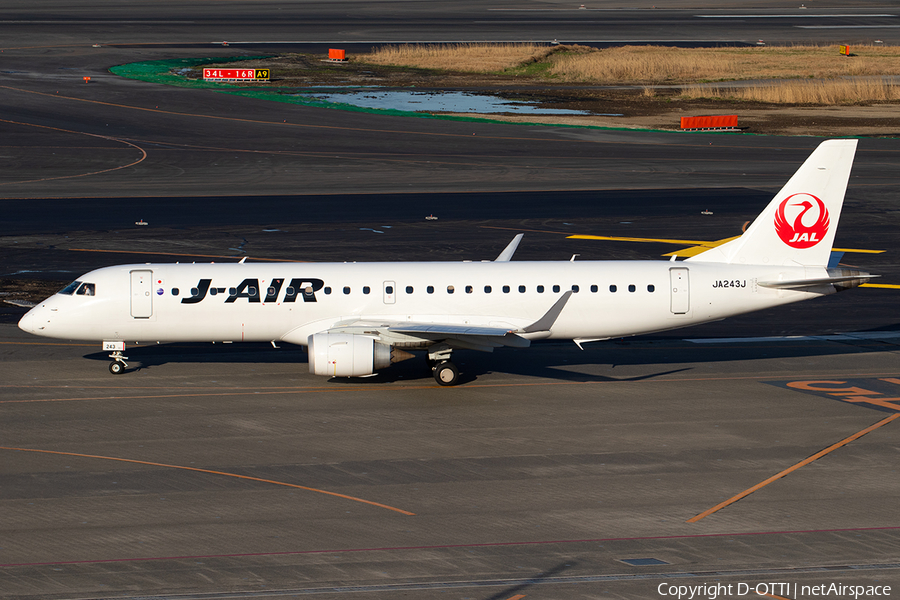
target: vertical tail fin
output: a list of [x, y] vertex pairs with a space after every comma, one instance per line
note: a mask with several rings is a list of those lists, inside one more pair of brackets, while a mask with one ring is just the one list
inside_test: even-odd
[[820, 144], [741, 237], [688, 259], [688, 261], [748, 264], [827, 266], [842, 207], [858, 140], [829, 140]]

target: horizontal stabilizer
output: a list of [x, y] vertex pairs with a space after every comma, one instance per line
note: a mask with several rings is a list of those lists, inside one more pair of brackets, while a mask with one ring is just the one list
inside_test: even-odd
[[797, 290], [828, 285], [834, 285], [842, 290], [856, 287], [874, 278], [880, 277], [880, 275], [874, 275], [863, 272], [859, 272], [854, 274], [850, 274], [831, 277], [784, 281], [758, 282], [758, 286], [776, 289], [788, 289]]

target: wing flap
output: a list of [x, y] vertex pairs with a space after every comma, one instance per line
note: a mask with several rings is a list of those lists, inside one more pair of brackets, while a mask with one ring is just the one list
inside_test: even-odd
[[491, 351], [496, 347], [504, 346], [524, 348], [530, 346], [530, 341], [517, 335], [513, 329], [493, 327], [443, 324], [413, 324], [394, 325], [387, 328], [388, 332], [414, 336], [437, 341], [446, 341], [455, 346], [484, 351]]
[[460, 336], [464, 335], [477, 336], [503, 336], [514, 331], [513, 329], [481, 326], [438, 324], [426, 324], [408, 323], [410, 324], [392, 325], [388, 327], [389, 331], [400, 333], [419, 333], [426, 334]]

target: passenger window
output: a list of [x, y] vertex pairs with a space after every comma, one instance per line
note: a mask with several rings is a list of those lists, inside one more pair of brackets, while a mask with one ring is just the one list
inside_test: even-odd
[[469, 294], [473, 293], [473, 286], [469, 285], [470, 286], [466, 286], [465, 291]]
[[172, 288], [171, 290], [171, 294], [174, 296], [178, 296], [180, 292], [179, 289], [180, 288]]
[[56, 293], [66, 295], [73, 295], [76, 289], [81, 285], [81, 281], [74, 281], [66, 286], [61, 290]]
[[578, 285], [573, 285], [572, 284], [571, 289], [573, 293], [578, 293], [580, 288], [579, 287]]
[[327, 286], [323, 288], [323, 291], [325, 295], [330, 295], [332, 292], [332, 288]]
[[628, 291], [630, 292], [634, 292], [636, 291], [636, 287], [634, 284], [630, 284], [628, 287]]
[[407, 286], [406, 289], [406, 293], [409, 294], [413, 294], [414, 290], [413, 286]]
[[505, 284], [502, 288], [503, 293], [509, 293], [510, 291], [510, 286], [506, 285]]
[[366, 295], [370, 293], [370, 288], [369, 286], [365, 286], [362, 288], [363, 294], [367, 294]]
[[255, 287], [251, 286], [249, 286], [247, 292], [248, 290], [248, 294], [250, 297], [254, 297], [257, 295], [257, 291]]
[[277, 293], [275, 287], [271, 286], [270, 285], [267, 289], [267, 294], [268, 296], [272, 296], [276, 294]]
[[542, 285], [538, 285], [537, 288], [536, 287], [538, 293], [543, 293], [544, 291], [544, 286]]
[[[236, 296], [237, 291], [235, 287], [230, 287], [229, 290], [229, 295], [232, 296]], [[209, 294], [215, 295], [216, 292], [214, 292], [215, 288], [210, 288], [209, 292], [211, 293]], [[192, 291], [192, 295], [198, 295], [193, 293], [193, 289]]]
[[[295, 292], [294, 288], [290, 286], [286, 288], [286, 297], [290, 298], [294, 296]], [[232, 295], [234, 295], [233, 292]], [[328, 293], [330, 292], [325, 292]]]
[[596, 285], [591, 285], [590, 289], [592, 293], [597, 293], [598, 291], [598, 286]]
[[346, 285], [343, 289], [343, 293], [348, 296], [351, 292], [351, 288], [347, 286]]
[[521, 284], [518, 288], [518, 291], [521, 293], [525, 293], [526, 289], [526, 286], [522, 285]]
[[434, 292], [434, 287], [432, 286], [427, 286], [426, 291], [429, 294], [433, 294]]
[[485, 286], [484, 288], [484, 292], [488, 294], [491, 293], [492, 289], [491, 286]]
[[450, 285], [447, 288], [448, 295], [449, 294], [453, 294], [455, 290], [454, 286]]
[[554, 285], [553, 288], [552, 287], [554, 293], [558, 293], [560, 290], [560, 286], [558, 285]]
[[651, 293], [655, 291], [655, 286], [651, 284], [650, 283], [647, 287], [648, 292], [652, 292]]
[[394, 292], [393, 286], [386, 286], [385, 289], [385, 293], [388, 294], [393, 294]]
[[213, 287], [212, 286], [209, 290], [209, 294], [212, 296], [217, 295], [218, 291], [217, 288]]
[[615, 285], [610, 285], [609, 287], [609, 291], [614, 294], [617, 290], [617, 286]]

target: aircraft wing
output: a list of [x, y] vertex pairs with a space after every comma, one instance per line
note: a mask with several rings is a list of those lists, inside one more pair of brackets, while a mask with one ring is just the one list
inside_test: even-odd
[[515, 333], [516, 329], [505, 328], [462, 325], [437, 324], [425, 323], [420, 324], [412, 323], [405, 323], [401, 325], [388, 326], [388, 330], [393, 332], [406, 333], [419, 333], [433, 335], [447, 335], [486, 336], [491, 337], [498, 336], [502, 337], [510, 333]]
[[524, 348], [530, 346], [530, 340], [522, 337], [513, 329], [505, 328], [462, 325], [405, 323], [388, 327], [388, 333], [397, 333], [437, 342], [443, 342], [452, 346], [485, 351], [490, 351], [494, 348], [504, 346]]
[[[394, 343], [417, 340], [445, 343], [454, 347], [488, 351], [500, 346], [521, 347], [530, 347], [530, 340], [519, 335], [549, 332], [571, 296], [573, 292], [568, 290], [557, 300], [541, 318], [524, 327], [518, 328], [513, 326], [501, 327], [487, 325], [423, 322], [360, 319], [341, 322], [328, 329], [325, 333], [345, 333], [369, 335], [376, 334], [385, 338], [399, 338]], [[287, 336], [282, 339], [291, 343]]]
[[[407, 344], [411, 342], [445, 343], [453, 347], [491, 352], [495, 348], [503, 346], [518, 347], [530, 347], [530, 340], [519, 336], [515, 327], [497, 327], [473, 325], [462, 325], [446, 323], [429, 323], [378, 321], [359, 319], [336, 324], [322, 333], [346, 333], [370, 336], [375, 335], [393, 344]], [[305, 340], [292, 340], [290, 334], [281, 339], [293, 343], [305, 343]]]

